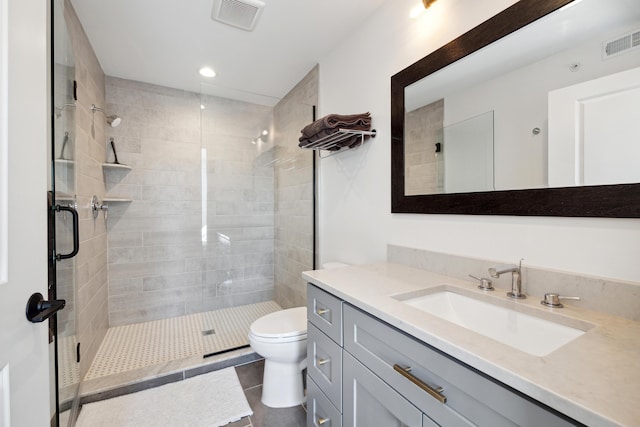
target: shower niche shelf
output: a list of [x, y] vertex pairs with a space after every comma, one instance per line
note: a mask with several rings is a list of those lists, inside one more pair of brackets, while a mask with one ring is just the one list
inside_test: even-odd
[[115, 197], [111, 197], [107, 196], [103, 198], [103, 202], [114, 203], [128, 203], [133, 201], [133, 200], [129, 198]]
[[[376, 130], [366, 131], [343, 129], [338, 129], [338, 131], [332, 134], [319, 139], [300, 148], [317, 151], [320, 158], [327, 158], [351, 148], [347, 147], [341, 147], [341, 143], [355, 136], [360, 136], [361, 140], [359, 145], [353, 148], [360, 147], [365, 141], [366, 137], [376, 137]], [[326, 150], [331, 151], [331, 153], [323, 156], [321, 152]]]
[[76, 196], [68, 193], [56, 191], [55, 196], [55, 200], [58, 201], [74, 201], [76, 200]]
[[60, 165], [70, 166], [75, 165], [75, 161], [74, 160], [64, 159], [55, 159], [55, 164]]
[[[105, 174], [111, 171], [131, 171], [132, 167], [124, 164], [118, 163], [102, 163], [102, 167]], [[128, 203], [133, 201], [133, 199], [124, 197], [110, 196], [105, 196], [102, 203]]]
[[102, 166], [103, 170], [132, 170], [132, 167], [130, 166], [118, 163], [103, 163]]

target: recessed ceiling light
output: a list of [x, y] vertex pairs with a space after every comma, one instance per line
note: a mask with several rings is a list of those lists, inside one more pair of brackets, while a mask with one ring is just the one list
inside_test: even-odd
[[215, 77], [216, 73], [215, 72], [212, 68], [208, 67], [203, 67], [199, 69], [199, 74], [205, 77], [210, 77], [208, 78]]
[[417, 4], [411, 9], [409, 15], [411, 19], [415, 19], [421, 15], [424, 11], [425, 10], [423, 5], [421, 4]]

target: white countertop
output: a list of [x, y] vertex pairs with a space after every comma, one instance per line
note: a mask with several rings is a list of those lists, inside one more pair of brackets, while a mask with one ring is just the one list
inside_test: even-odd
[[[303, 278], [317, 286], [428, 344], [578, 421], [590, 426], [640, 426], [640, 323], [625, 319], [569, 306], [553, 309], [542, 306], [538, 297], [530, 297], [524, 300], [512, 300], [506, 296], [506, 290], [497, 288], [494, 292], [481, 292], [474, 283], [396, 264], [382, 263], [378, 264], [303, 272]], [[534, 309], [540, 317], [564, 316], [570, 322], [587, 322], [595, 326], [573, 341], [543, 357], [534, 356], [511, 347], [407, 305], [390, 296], [447, 284], [500, 302], [530, 312]]]

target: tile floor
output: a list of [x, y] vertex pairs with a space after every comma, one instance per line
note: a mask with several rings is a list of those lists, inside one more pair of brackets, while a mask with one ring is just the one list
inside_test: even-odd
[[251, 417], [246, 417], [236, 422], [230, 424], [226, 427], [306, 427], [306, 409], [304, 405], [297, 406], [292, 408], [282, 408], [276, 409], [267, 407], [261, 403], [262, 382], [264, 365], [263, 359], [255, 362], [236, 367], [236, 371], [248, 402], [254, 413]]
[[[290, 408], [269, 408], [262, 404], [261, 400], [264, 360], [261, 359], [256, 361], [235, 367], [241, 385], [253, 414], [249, 417], [245, 417], [238, 421], [229, 424], [225, 427], [306, 427], [306, 409], [305, 404]], [[69, 410], [60, 414], [60, 426], [68, 426]]]

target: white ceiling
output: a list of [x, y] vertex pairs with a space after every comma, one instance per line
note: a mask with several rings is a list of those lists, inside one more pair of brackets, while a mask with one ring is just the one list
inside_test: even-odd
[[[273, 105], [281, 98], [338, 43], [352, 32], [374, 12], [385, 0], [268, 0], [255, 30], [250, 33], [210, 19], [214, 0], [70, 0], [107, 75], [165, 86]], [[196, 72], [203, 65], [212, 66], [218, 75], [212, 79], [205, 79]]]

